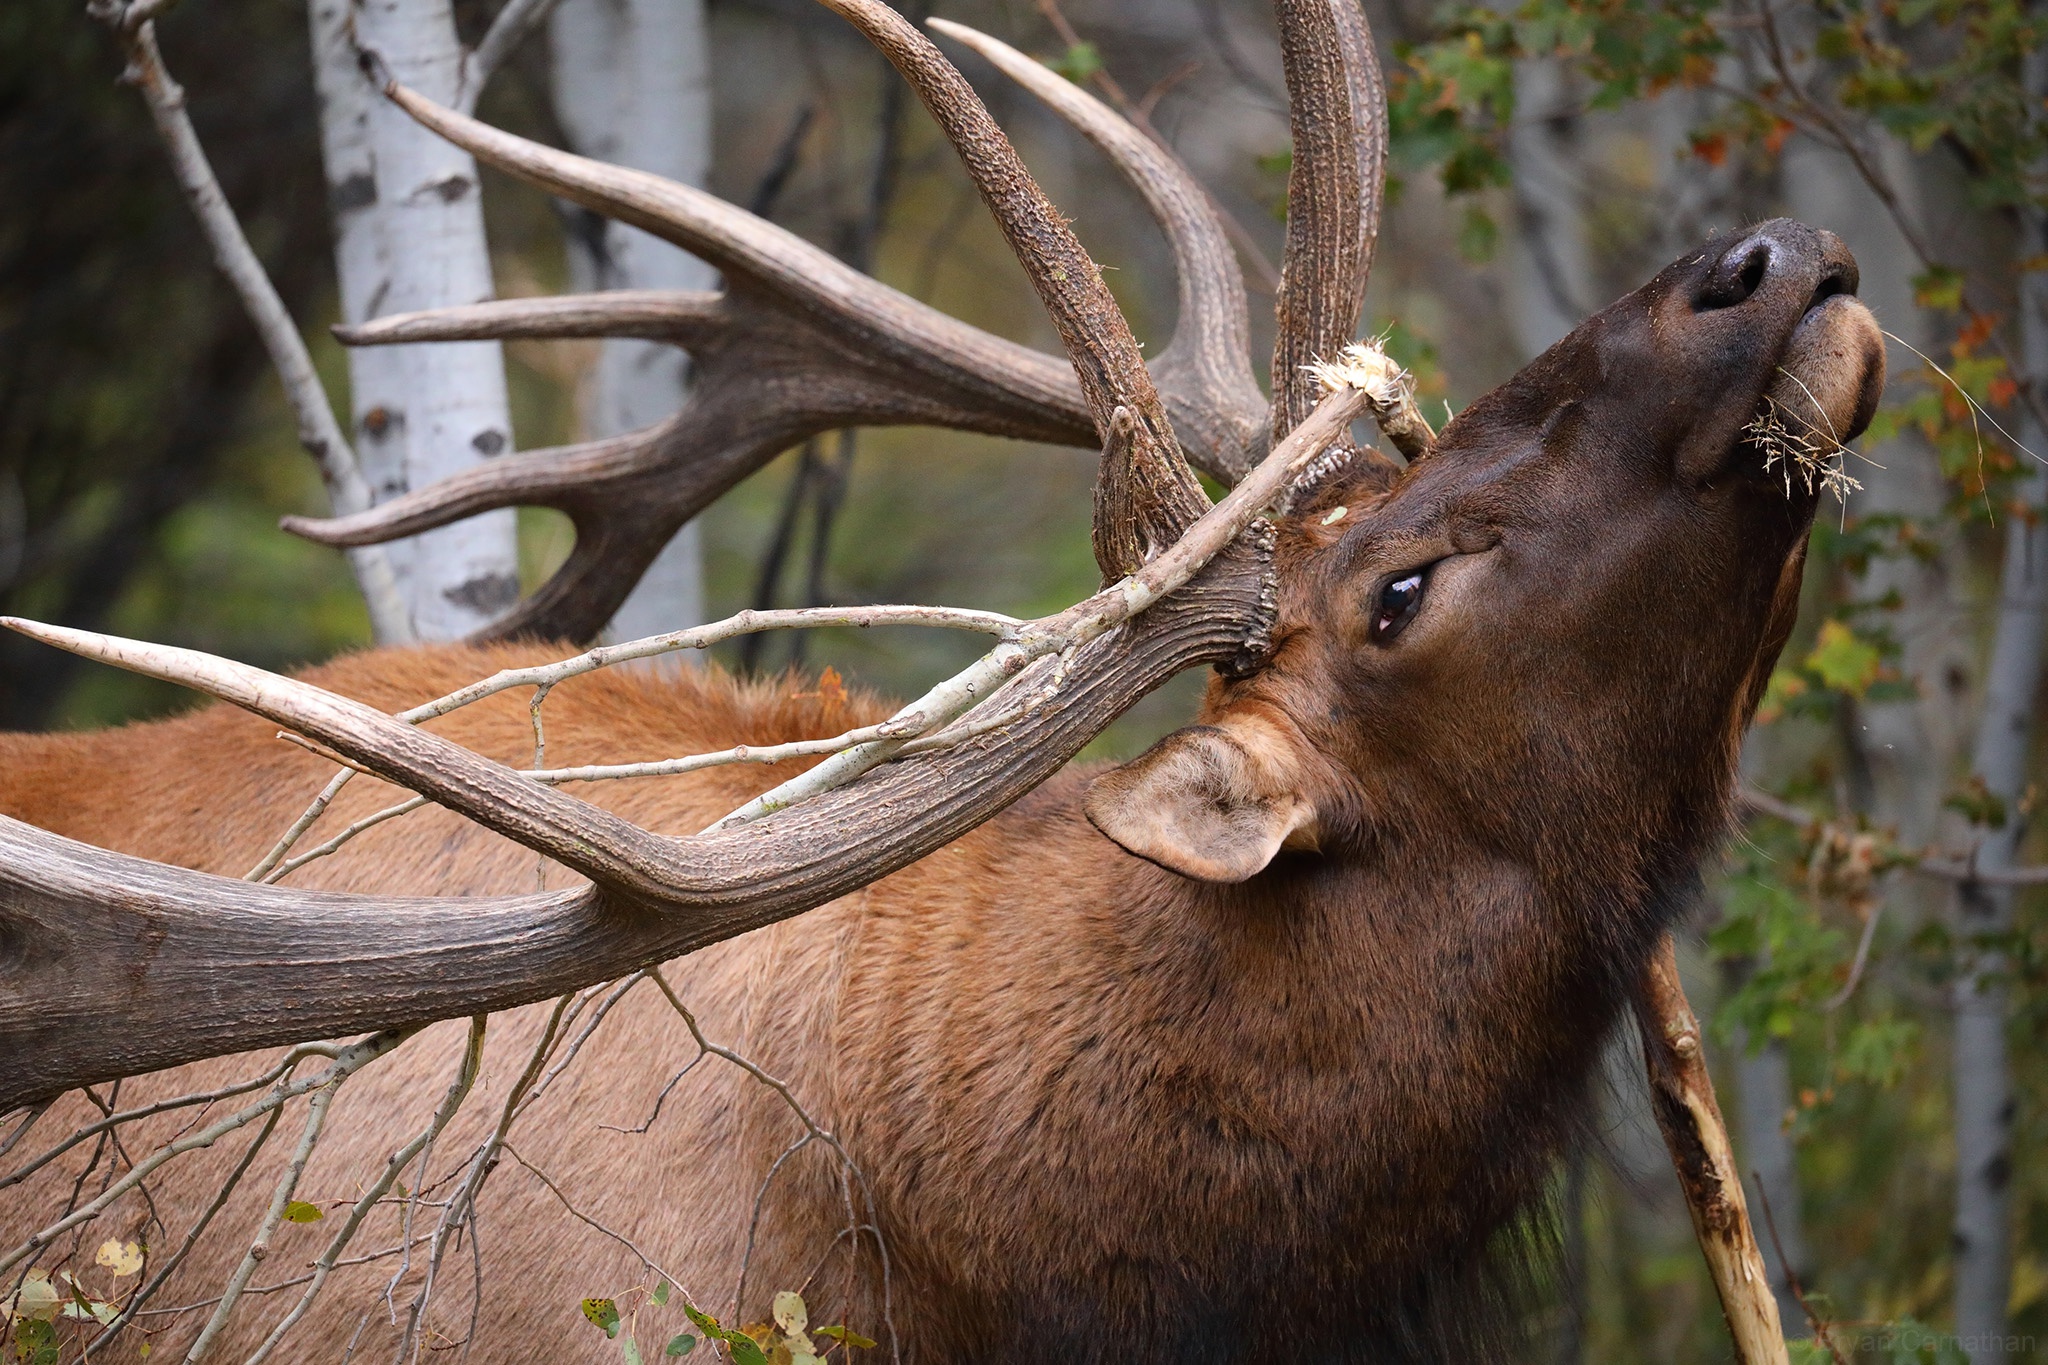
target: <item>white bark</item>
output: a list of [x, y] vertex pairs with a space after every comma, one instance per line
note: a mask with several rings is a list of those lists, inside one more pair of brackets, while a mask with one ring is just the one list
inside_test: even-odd
[[1547, 58], [1517, 62], [1515, 77], [1516, 120], [1510, 132], [1509, 152], [1517, 224], [1508, 247], [1513, 281], [1513, 309], [1524, 354], [1533, 358], [1563, 337], [1589, 313], [1596, 302], [1583, 229], [1582, 173], [1578, 163], [1585, 131], [1567, 74], [1559, 62]]
[[[577, 152], [701, 187], [709, 170], [711, 111], [707, 38], [702, 0], [563, 0], [551, 20], [556, 115]], [[584, 406], [585, 435], [598, 438], [649, 425], [674, 413], [685, 397], [689, 363], [683, 352], [658, 343], [616, 339], [605, 342]], [[701, 290], [716, 287], [716, 272], [695, 257], [638, 229], [607, 221], [571, 235], [572, 266], [580, 287]], [[615, 617], [611, 631], [616, 638], [632, 638], [691, 626], [705, 619], [698, 526], [685, 526], [659, 556]]]
[[[1964, 884], [1957, 895], [1956, 929], [1961, 940], [1952, 1051], [1958, 1187], [1953, 1231], [1956, 1329], [1976, 1365], [2004, 1360], [2011, 1281], [2011, 1139], [2015, 1100], [2006, 1050], [2008, 1000], [2003, 953], [1975, 943], [2012, 929], [2014, 889]], [[2044, 627], [2048, 627], [2048, 525], [2038, 514], [2048, 503], [2048, 467], [2034, 459], [2016, 494], [2036, 515], [2007, 514], [1997, 613], [1972, 768], [2007, 811], [2003, 825], [1985, 832], [1976, 857], [1980, 868], [1999, 869], [2014, 865], [2027, 824], [2017, 805], [2028, 784], [2034, 705], [2043, 681]], [[2048, 280], [2035, 270], [2016, 273], [2023, 378], [2035, 394], [2048, 394]], [[2025, 260], [2048, 245], [2048, 215], [2036, 208], [2026, 211], [2014, 258]], [[2033, 100], [2048, 95], [2048, 52], [2036, 50], [2026, 60], [2025, 81]], [[2020, 437], [2034, 452], [2048, 452], [2048, 431], [2028, 414]]]
[[[420, 127], [381, 96], [358, 66], [358, 48], [377, 52], [396, 80], [445, 103], [459, 99], [462, 61], [448, 0], [309, 0], [316, 81], [321, 101], [323, 150], [335, 222], [337, 267], [343, 318], [352, 323], [391, 313], [481, 301], [494, 296], [476, 167], [470, 157]], [[495, 342], [356, 349], [350, 355], [352, 414], [365, 473], [380, 500], [429, 483], [512, 449], [502, 354]], [[518, 598], [516, 513], [501, 509], [392, 546], [396, 568], [422, 639], [454, 638], [479, 629]]]
[[1791, 1289], [1787, 1268], [1810, 1284], [1814, 1265], [1804, 1234], [1795, 1148], [1784, 1124], [1793, 1091], [1788, 1050], [1781, 1041], [1771, 1040], [1752, 1053], [1746, 1039], [1737, 1039], [1737, 1081], [1742, 1164], [1754, 1199], [1753, 1215], [1759, 1227], [1759, 1238], [1782, 1322], [1796, 1332], [1806, 1319]]

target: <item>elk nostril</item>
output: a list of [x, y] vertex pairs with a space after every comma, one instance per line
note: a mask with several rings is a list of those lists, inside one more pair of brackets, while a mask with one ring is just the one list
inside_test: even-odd
[[1854, 295], [1858, 283], [1850, 267], [1835, 262], [1828, 267], [1810, 299], [1807, 308], [1809, 312], [1830, 298], [1839, 295]]
[[1697, 312], [1738, 306], [1753, 296], [1768, 274], [1772, 256], [1771, 243], [1765, 239], [1754, 239], [1729, 251], [1717, 264], [1694, 302]]

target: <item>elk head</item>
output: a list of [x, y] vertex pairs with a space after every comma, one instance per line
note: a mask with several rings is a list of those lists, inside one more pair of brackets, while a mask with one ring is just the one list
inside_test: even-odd
[[1352, 848], [1375, 836], [1428, 835], [1526, 851], [1530, 865], [1560, 870], [1614, 863], [1622, 850], [1647, 848], [1688, 863], [1724, 816], [1740, 736], [1791, 626], [1817, 490], [1813, 479], [1779, 466], [1770, 429], [1788, 416], [1831, 453], [1867, 425], [1883, 382], [1884, 350], [1874, 318], [1855, 297], [1857, 265], [1835, 235], [1782, 219], [1712, 241], [1593, 318], [1450, 424], [1433, 451], [1395, 478], [1368, 464], [1318, 490], [1284, 526], [1278, 548], [1280, 606], [1270, 664], [1248, 678], [1216, 680], [1202, 724], [1179, 732], [1094, 786], [1088, 815], [1125, 848], [1193, 878], [1234, 882], [1256, 875], [1284, 848]]

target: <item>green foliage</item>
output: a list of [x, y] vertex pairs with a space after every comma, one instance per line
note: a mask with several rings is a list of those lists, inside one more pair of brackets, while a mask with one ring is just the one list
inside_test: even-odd
[[[670, 1361], [693, 1353], [702, 1339], [725, 1345], [734, 1365], [819, 1365], [829, 1353], [876, 1348], [875, 1340], [843, 1324], [810, 1327], [807, 1306], [799, 1293], [784, 1290], [773, 1296], [771, 1321], [730, 1329], [695, 1304], [681, 1302], [681, 1311], [696, 1331], [677, 1331], [668, 1337], [661, 1358]], [[664, 1279], [651, 1290], [636, 1288], [615, 1296], [586, 1298], [578, 1306], [583, 1317], [618, 1343], [627, 1365], [643, 1365], [644, 1358], [633, 1328], [641, 1313], [666, 1308], [671, 1300], [670, 1286]], [[622, 1299], [645, 1302], [638, 1310], [622, 1309]], [[836, 1344], [821, 1350], [812, 1337], [823, 1337]]]
[[611, 1338], [616, 1337], [621, 1321], [616, 1301], [611, 1298], [587, 1298], [581, 1301], [580, 1310], [585, 1318]]
[[1778, 879], [1771, 864], [1753, 854], [1727, 882], [1722, 920], [1708, 935], [1709, 947], [1718, 958], [1753, 964], [1741, 986], [1724, 1000], [1713, 1025], [1724, 1044], [1742, 1030], [1755, 1048], [1771, 1039], [1788, 1039], [1807, 1016], [1839, 989], [1848, 945], [1845, 934], [1823, 923], [1799, 892]]
[[1053, 69], [1074, 84], [1084, 85], [1104, 67], [1098, 50], [1092, 42], [1083, 41], [1070, 46], [1063, 54], [1047, 63]]

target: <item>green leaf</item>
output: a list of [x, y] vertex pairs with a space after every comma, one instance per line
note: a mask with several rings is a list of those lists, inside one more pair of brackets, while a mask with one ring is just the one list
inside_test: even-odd
[[631, 1333], [627, 1333], [620, 1337], [622, 1355], [627, 1365], [643, 1365], [643, 1358], [635, 1340]]
[[580, 1303], [581, 1311], [586, 1318], [609, 1337], [615, 1337], [620, 1323], [620, 1317], [615, 1300], [611, 1298], [587, 1298]]
[[767, 1365], [767, 1358], [758, 1344], [743, 1332], [723, 1328], [716, 1320], [693, 1305], [685, 1304], [685, 1312], [692, 1322], [709, 1337], [722, 1342], [729, 1347], [734, 1365]]
[[1877, 679], [1882, 665], [1882, 656], [1878, 647], [1858, 637], [1849, 626], [1838, 620], [1829, 620], [1821, 626], [1816, 646], [1806, 661], [1806, 666], [1818, 675], [1828, 687], [1855, 697], [1861, 697]]
[[1857, 1024], [1843, 1043], [1837, 1058], [1837, 1071], [1844, 1079], [1860, 1079], [1885, 1088], [1895, 1085], [1903, 1076], [1919, 1031], [1917, 1024], [1910, 1020], [1882, 1018]]
[[863, 1349], [872, 1349], [876, 1347], [876, 1341], [860, 1334], [843, 1325], [831, 1325], [813, 1329], [816, 1334], [837, 1340], [848, 1346]]
[[1094, 75], [1102, 70], [1103, 64], [1098, 50], [1092, 42], [1082, 41], [1069, 47], [1064, 55], [1045, 63], [1072, 83], [1084, 84]]
[[1497, 246], [1499, 230], [1494, 218], [1475, 205], [1467, 208], [1462, 220], [1458, 243], [1460, 252], [1468, 261], [1483, 262], [1492, 258]]
[[690, 1353], [697, 1345], [697, 1338], [687, 1333], [681, 1333], [672, 1338], [665, 1347], [663, 1355], [667, 1358], [676, 1358]]
[[1912, 279], [1916, 303], [1923, 308], [1940, 311], [1956, 311], [1962, 307], [1963, 275], [1958, 271], [1946, 266], [1936, 265]]
[[304, 1224], [320, 1221], [324, 1218], [324, 1212], [314, 1204], [298, 1200], [291, 1200], [286, 1205], [283, 1216], [285, 1220], [293, 1223]]
[[654, 1289], [651, 1296], [652, 1303], [657, 1306], [664, 1306], [668, 1301], [670, 1294], [670, 1286], [667, 1280], [662, 1280]]

